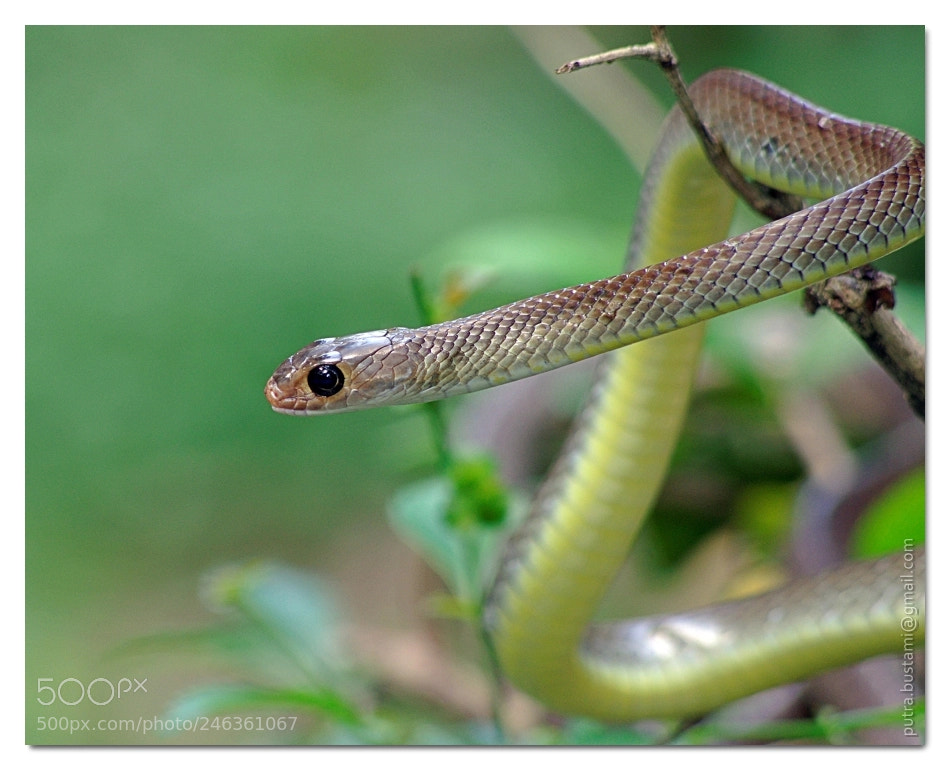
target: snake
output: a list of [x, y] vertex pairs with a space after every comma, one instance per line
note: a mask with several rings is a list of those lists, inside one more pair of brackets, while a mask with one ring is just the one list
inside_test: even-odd
[[[925, 215], [925, 148], [921, 142], [895, 128], [844, 118], [752, 74], [729, 69], [707, 72], [688, 88], [702, 123], [723, 143], [729, 160], [746, 178], [813, 203], [809, 207], [736, 236], [728, 236], [736, 198], [707, 159], [679, 107], [672, 109], [643, 180], [625, 270], [619, 275], [549, 292], [455, 320], [414, 328], [399, 327], [315, 340], [279, 365], [264, 390], [274, 411], [294, 415], [327, 414], [388, 405], [420, 403], [497, 386], [605, 353], [589, 398], [520, 528], [505, 544], [492, 585], [486, 590], [482, 618], [498, 663], [509, 681], [553, 711], [615, 722], [696, 717], [755, 692], [878, 655], [905, 653], [924, 639], [923, 549], [894, 553], [876, 559], [849, 561], [832, 571], [795, 580], [758, 595], [679, 612], [626, 620], [593, 622], [599, 602], [624, 560], [658, 493], [680, 431], [707, 321], [862, 266], [923, 236]], [[915, 582], [909, 587], [902, 579], [911, 558]]]

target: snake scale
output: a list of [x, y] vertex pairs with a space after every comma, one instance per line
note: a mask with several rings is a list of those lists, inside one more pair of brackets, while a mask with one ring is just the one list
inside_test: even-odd
[[396, 328], [316, 340], [280, 365], [266, 385], [266, 396], [277, 412], [305, 415], [427, 401], [492, 387], [611, 351], [587, 405], [521, 529], [508, 543], [485, 603], [485, 623], [504, 672], [518, 686], [555, 710], [611, 720], [697, 715], [752, 692], [861, 659], [906, 648], [905, 616], [915, 616], [912, 643], [923, 641], [923, 551], [912, 551], [917, 582], [910, 607], [900, 578], [907, 554], [848, 564], [837, 571], [791, 583], [767, 594], [678, 614], [591, 625], [591, 617], [654, 500], [679, 433], [706, 320], [797, 289], [870, 262], [924, 235], [924, 146], [896, 129], [842, 118], [749, 73], [718, 69], [695, 81], [689, 92], [704, 123], [724, 144], [731, 161], [747, 178], [818, 203], [742, 235], [726, 238], [735, 198], [710, 166], [678, 108], [671, 113], [645, 179], [624, 274], [532, 297], [461, 319], [416, 329]]

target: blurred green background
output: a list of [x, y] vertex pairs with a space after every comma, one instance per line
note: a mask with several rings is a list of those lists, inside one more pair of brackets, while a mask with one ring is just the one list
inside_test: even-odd
[[[415, 266], [434, 284], [443, 262], [477, 259], [501, 273], [473, 308], [613, 272], [621, 261], [639, 186], [637, 175], [612, 138], [548, 76], [562, 61], [594, 51], [564, 50], [541, 67], [525, 49], [521, 32], [504, 28], [223, 28], [33, 27], [26, 30], [26, 426], [27, 742], [151, 742], [156, 736], [37, 733], [37, 715], [160, 714], [184, 684], [220, 673], [185, 661], [114, 657], [113, 651], [131, 638], [207, 622], [198, 583], [209, 568], [246, 559], [272, 559], [330, 577], [348, 611], [366, 623], [399, 626], [415, 619], [419, 578], [414, 559], [388, 531], [382, 512], [395, 487], [430, 470], [434, 452], [425, 419], [412, 409], [303, 420], [275, 415], [263, 399], [263, 384], [280, 361], [316, 337], [396, 325], [418, 325], [407, 276]], [[718, 65], [748, 68], [840, 113], [924, 134], [924, 32], [920, 27], [827, 29], [742, 27], [669, 30], [688, 79]], [[38, 679], [149, 677], [149, 693], [135, 702], [54, 710], [36, 704]], [[605, 48], [648, 40], [647, 28], [591, 28]], [[623, 65], [646, 82], [665, 106], [672, 102], [652, 64]], [[908, 284], [923, 280], [922, 246], [894, 263]], [[638, 105], [618, 104], [633, 125]], [[552, 243], [552, 263], [539, 266], [539, 255]]]

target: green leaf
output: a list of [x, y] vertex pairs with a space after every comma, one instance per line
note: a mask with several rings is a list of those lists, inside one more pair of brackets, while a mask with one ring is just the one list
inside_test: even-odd
[[[672, 742], [678, 745], [706, 745], [720, 743], [763, 743], [779, 741], [805, 741], [813, 743], [846, 743], [856, 741], [858, 731], [876, 728], [900, 727], [907, 717], [902, 707], [882, 707], [839, 712], [832, 709], [823, 709], [811, 719], [799, 719], [781, 720], [754, 725], [734, 724], [715, 721], [715, 717], [684, 730]], [[915, 706], [914, 715], [918, 725], [923, 723], [924, 704], [921, 700]]]
[[494, 461], [484, 456], [461, 460], [455, 460], [450, 469], [450, 477], [453, 483], [455, 493], [447, 513], [448, 520], [453, 526], [461, 528], [484, 526], [494, 526], [504, 523], [507, 514], [508, 502], [507, 491], [498, 476]]
[[361, 712], [338, 693], [329, 689], [314, 690], [276, 689], [239, 685], [212, 685], [195, 689], [180, 697], [169, 709], [168, 719], [182, 721], [237, 711], [258, 710], [264, 708], [292, 709], [316, 712], [333, 720], [348, 725], [362, 724]]
[[437, 477], [405, 487], [394, 495], [387, 510], [390, 525], [442, 578], [453, 594], [464, 604], [476, 603], [480, 600], [483, 587], [494, 566], [497, 550], [509, 531], [511, 516], [504, 526], [458, 526], [454, 523], [459, 520], [458, 510], [453, 514], [453, 506], [459, 506], [455, 483], [449, 478]]
[[894, 484], [871, 504], [858, 524], [852, 537], [852, 551], [855, 556], [869, 558], [899, 551], [911, 542], [916, 546], [925, 542], [926, 524], [926, 498], [925, 471], [921, 468], [910, 473]]
[[657, 743], [657, 736], [646, 731], [610, 725], [587, 719], [574, 719], [566, 723], [563, 734], [559, 736], [558, 743], [565, 745], [593, 746], [602, 745], [651, 745]]
[[626, 223], [616, 227], [605, 227], [602, 222], [540, 217], [521, 217], [490, 222], [463, 230], [424, 257], [422, 263], [427, 273], [442, 271], [449, 275], [460, 275], [467, 288], [462, 293], [468, 293], [491, 282], [493, 291], [510, 298], [535, 294], [545, 290], [573, 284], [620, 272], [629, 232]]
[[275, 634], [315, 656], [322, 656], [333, 643], [339, 620], [339, 615], [330, 591], [316, 576], [278, 564], [255, 562], [248, 564], [226, 566], [212, 572], [206, 580], [204, 595], [213, 607], [233, 609], [249, 620], [265, 626]]

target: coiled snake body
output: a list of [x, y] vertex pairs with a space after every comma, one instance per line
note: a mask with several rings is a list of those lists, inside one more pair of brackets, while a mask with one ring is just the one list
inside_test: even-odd
[[[752, 598], [682, 614], [589, 626], [590, 618], [657, 493], [680, 428], [705, 320], [863, 265], [921, 236], [924, 230], [924, 147], [896, 129], [841, 118], [750, 74], [721, 69], [696, 80], [689, 92], [704, 123], [723, 141], [733, 164], [750, 179], [821, 203], [724, 241], [735, 199], [707, 161], [678, 108], [671, 115], [645, 180], [625, 274], [537, 296], [458, 320], [418, 329], [399, 328], [317, 340], [285, 361], [266, 384], [266, 395], [275, 410], [292, 414], [315, 414], [436, 399], [498, 385], [615, 349], [569, 441], [519, 533], [508, 544], [486, 604], [485, 619], [502, 669], [515, 684], [556, 710], [614, 720], [695, 715], [752, 692], [873, 655], [903, 651], [906, 634], [902, 554], [856, 564]], [[923, 636], [923, 593], [914, 596], [915, 639]], [[914, 552], [917, 586], [922, 583], [923, 553]]]

